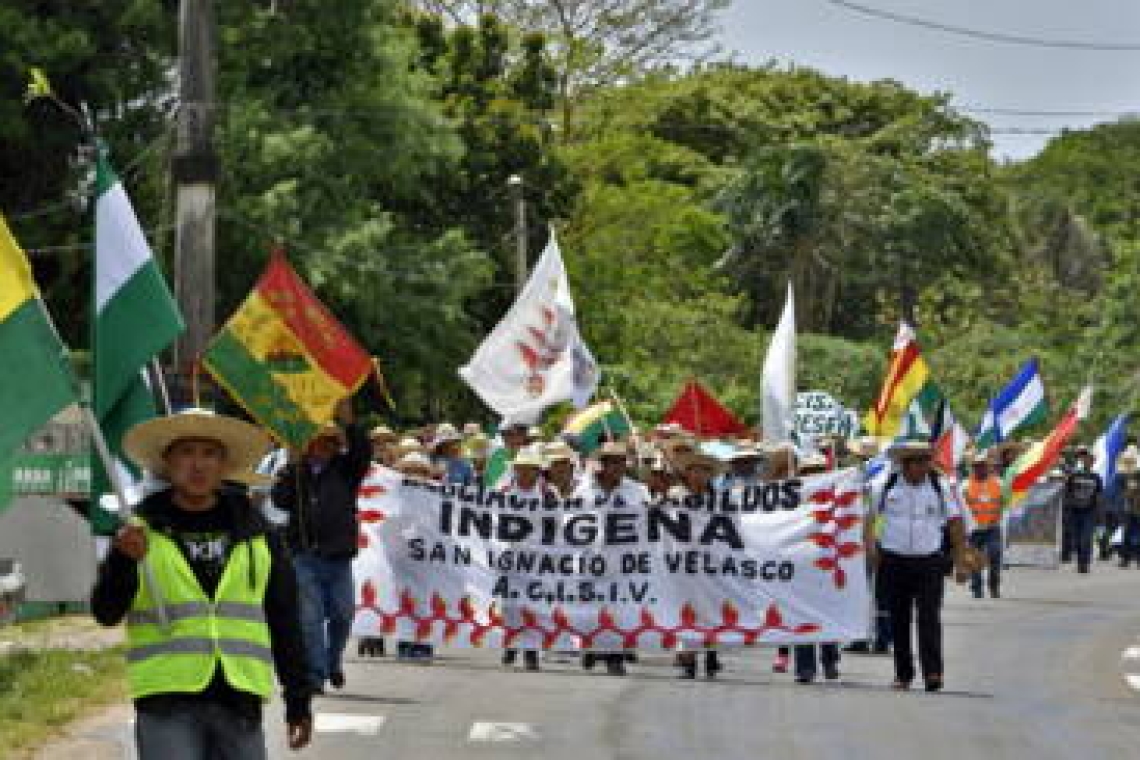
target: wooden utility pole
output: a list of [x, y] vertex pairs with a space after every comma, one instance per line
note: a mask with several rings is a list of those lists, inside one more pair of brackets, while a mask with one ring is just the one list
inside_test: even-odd
[[176, 242], [174, 268], [175, 294], [187, 326], [175, 349], [176, 370], [181, 377], [188, 377], [190, 369], [200, 356], [215, 328], [215, 191], [219, 165], [213, 142], [216, 106], [215, 97], [215, 25], [212, 0], [181, 0], [179, 42], [179, 105], [176, 148], [172, 166], [176, 206]]

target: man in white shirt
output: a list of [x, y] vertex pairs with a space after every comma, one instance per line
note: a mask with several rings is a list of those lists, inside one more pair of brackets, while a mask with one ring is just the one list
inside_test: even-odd
[[890, 451], [898, 470], [872, 492], [872, 508], [882, 528], [876, 544], [874, 533], [875, 518], [866, 521], [866, 542], [869, 559], [878, 565], [887, 599], [894, 641], [895, 689], [908, 689], [916, 673], [912, 649], [912, 622], [917, 611], [919, 659], [927, 691], [938, 691], [943, 687], [942, 626], [940, 616], [949, 559], [944, 548], [944, 536], [948, 537], [957, 581], [962, 584], [969, 577], [964, 568], [965, 534], [960, 501], [955, 489], [932, 466], [932, 451], [928, 441], [911, 439], [896, 444]]
[[[629, 508], [645, 505], [649, 502], [649, 493], [644, 485], [627, 477], [629, 450], [625, 443], [607, 442], [596, 453], [597, 469], [593, 472], [584, 474], [582, 481], [573, 497], [582, 499], [582, 508], [599, 510]], [[609, 675], [622, 676], [626, 675], [625, 663], [627, 658], [625, 652], [585, 652], [582, 658], [583, 667], [591, 669], [597, 660], [605, 661]]]

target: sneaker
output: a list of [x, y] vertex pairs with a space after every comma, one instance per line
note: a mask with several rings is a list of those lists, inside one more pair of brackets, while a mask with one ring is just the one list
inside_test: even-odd
[[1000, 598], [1000, 591], [995, 588], [990, 590], [990, 597], [994, 599]]
[[330, 684], [337, 690], [343, 689], [346, 684], [344, 671], [337, 671], [330, 674], [329, 679]]
[[506, 649], [503, 653], [501, 661], [503, 666], [508, 666], [513, 665], [517, 657], [517, 651], [513, 649]]
[[678, 677], [684, 680], [695, 680], [697, 673], [697, 666], [695, 662], [689, 662], [680, 664], [680, 671]]
[[1083, 574], [1087, 574], [1091, 571], [1088, 565], [1078, 565], [1078, 573]]
[[596, 663], [596, 655], [592, 653], [582, 653], [581, 658], [581, 664], [584, 670], [592, 670]]
[[772, 666], [773, 673], [788, 673], [789, 661], [788, 655], [778, 654]]
[[810, 673], [798, 673], [795, 677], [795, 682], [799, 684], [805, 685], [810, 684], [815, 681], [815, 675]]
[[540, 670], [538, 652], [533, 650], [524, 651], [524, 666], [527, 671], [534, 672]]
[[840, 678], [840, 672], [837, 666], [833, 665], [825, 665], [823, 669], [825, 681], [838, 681]]

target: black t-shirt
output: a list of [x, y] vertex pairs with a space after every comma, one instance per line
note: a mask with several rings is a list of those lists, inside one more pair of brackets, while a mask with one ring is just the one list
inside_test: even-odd
[[1073, 509], [1090, 509], [1097, 506], [1098, 499], [1103, 489], [1103, 484], [1099, 475], [1093, 471], [1076, 470], [1069, 475], [1064, 488], [1064, 506]]
[[213, 598], [220, 581], [233, 543], [234, 519], [232, 502], [223, 499], [215, 508], [202, 512], [175, 511], [171, 515], [170, 530], [167, 534], [179, 547], [205, 593]]

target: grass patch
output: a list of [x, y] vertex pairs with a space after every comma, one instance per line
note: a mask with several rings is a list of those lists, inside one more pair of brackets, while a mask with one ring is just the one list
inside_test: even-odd
[[125, 664], [121, 648], [92, 651], [55, 649], [16, 651], [0, 657], [0, 738], [0, 757], [18, 756], [20, 752], [28, 750], [56, 734], [67, 724], [96, 706], [120, 699], [125, 692], [124, 679]]

